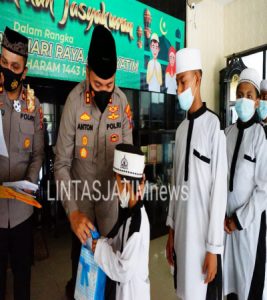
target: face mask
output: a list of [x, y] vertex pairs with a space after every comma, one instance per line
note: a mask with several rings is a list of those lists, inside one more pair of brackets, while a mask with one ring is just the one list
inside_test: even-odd
[[182, 110], [188, 111], [192, 105], [194, 99], [194, 95], [192, 94], [192, 90], [190, 86], [189, 88], [185, 90], [185, 91], [178, 95], [178, 98], [180, 106]]
[[11, 69], [1, 67], [0, 72], [2, 72], [4, 77], [4, 87], [6, 91], [11, 92], [17, 89], [21, 83], [22, 81], [21, 77], [22, 77], [23, 72], [22, 72], [19, 74], [17, 74], [10, 70]]
[[110, 100], [113, 93], [114, 89], [110, 92], [106, 91], [95, 91], [90, 84], [90, 90], [93, 91], [94, 95], [94, 101], [95, 103], [98, 107], [102, 114], [104, 112]]
[[260, 104], [258, 108], [257, 109], [258, 114], [261, 120], [265, 120], [267, 117], [267, 101], [261, 100], [260, 99]]
[[255, 112], [255, 103], [253, 100], [245, 98], [241, 98], [236, 100], [235, 108], [238, 116], [239, 118], [242, 122], [246, 122], [250, 120], [253, 116]]
[[124, 188], [122, 192], [123, 193], [119, 193], [120, 205], [123, 208], [127, 208], [128, 206], [128, 204], [130, 199], [130, 195], [129, 191], [126, 191], [126, 183], [124, 187]]

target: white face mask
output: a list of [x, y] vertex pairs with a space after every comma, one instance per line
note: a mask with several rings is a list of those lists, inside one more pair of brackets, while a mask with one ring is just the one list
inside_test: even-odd
[[122, 193], [119, 192], [120, 206], [123, 208], [127, 208], [128, 206], [129, 201], [130, 199], [130, 195], [129, 191], [126, 190], [126, 184], [125, 182], [124, 187]]
[[190, 109], [193, 103], [195, 95], [196, 90], [196, 86], [195, 89], [194, 93], [193, 95], [191, 86], [188, 88], [180, 94], [178, 95], [178, 99], [181, 109], [187, 111]]

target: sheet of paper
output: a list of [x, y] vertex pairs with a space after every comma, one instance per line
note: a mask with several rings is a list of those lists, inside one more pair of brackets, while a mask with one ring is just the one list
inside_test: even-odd
[[0, 155], [7, 157], [8, 157], [8, 153], [5, 140], [4, 137], [3, 129], [2, 118], [2, 114], [0, 109]]
[[36, 192], [38, 189], [38, 185], [30, 182], [26, 180], [22, 180], [24, 181], [8, 182], [4, 182], [3, 185], [4, 186], [10, 187], [15, 189], [18, 190], [30, 190], [34, 192]]

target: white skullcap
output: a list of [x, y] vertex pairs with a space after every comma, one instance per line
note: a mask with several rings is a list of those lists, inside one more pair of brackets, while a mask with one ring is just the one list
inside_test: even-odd
[[261, 79], [258, 73], [255, 69], [251, 68], [246, 68], [241, 72], [239, 80], [238, 85], [243, 82], [247, 82], [250, 83], [255, 86], [255, 87], [258, 91], [260, 94], [260, 85]]
[[143, 176], [144, 169], [145, 165], [145, 157], [143, 153], [139, 148], [129, 144], [118, 144], [115, 149], [114, 156], [113, 171], [121, 175], [136, 178], [142, 178]]
[[260, 84], [260, 91], [262, 91], [266, 92], [267, 90], [267, 80], [262, 80]]
[[153, 33], [151, 37], [151, 41], [154, 40], [156, 40], [159, 44], [159, 38], [157, 34], [158, 33]]
[[201, 57], [200, 51], [199, 49], [189, 48], [183, 48], [176, 53], [176, 74], [179, 74], [187, 71], [198, 70], [202, 70]]

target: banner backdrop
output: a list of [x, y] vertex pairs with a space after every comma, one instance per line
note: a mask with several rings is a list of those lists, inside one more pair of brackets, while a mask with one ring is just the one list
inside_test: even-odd
[[85, 77], [85, 69], [88, 50], [92, 32], [95, 25], [100, 24], [104, 25], [111, 30], [116, 42], [118, 58], [117, 67], [116, 83], [119, 87], [158, 91], [172, 93], [175, 87], [175, 57], [173, 53], [184, 46], [185, 23], [182, 21], [135, 0], [110, 0], [106, 1], [90, 0], [1, 0], [0, 5], [1, 16], [0, 23], [0, 41], [6, 25], [30, 38], [28, 66], [30, 76], [73, 81], [82, 81]]

